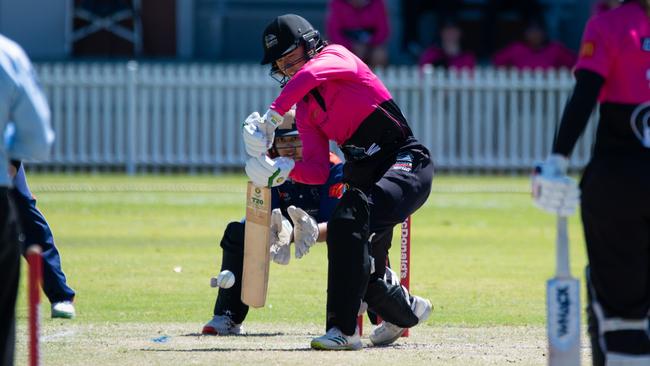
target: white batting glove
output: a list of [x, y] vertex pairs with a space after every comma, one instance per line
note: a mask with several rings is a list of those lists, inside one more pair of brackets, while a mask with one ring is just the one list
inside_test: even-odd
[[316, 220], [313, 218], [303, 210], [292, 205], [288, 207], [287, 211], [293, 222], [294, 226], [295, 258], [299, 259], [309, 252], [309, 248], [315, 244], [319, 234], [318, 226]]
[[287, 179], [295, 164], [294, 160], [286, 157], [280, 157], [273, 159], [265, 155], [254, 158], [250, 158], [246, 163], [245, 170], [248, 176], [255, 185], [262, 187], [274, 187], [283, 184]]
[[267, 125], [264, 126], [268, 133], [273, 133], [277, 127], [283, 123], [284, 118], [279, 113], [272, 109], [268, 109], [262, 117], [263, 122]]
[[289, 263], [290, 257], [290, 240], [293, 228], [289, 220], [283, 217], [280, 209], [277, 208], [272, 210], [270, 231], [270, 249], [271, 259], [278, 264], [285, 265]]
[[552, 154], [543, 163], [539, 164], [535, 167], [535, 171], [532, 177], [532, 192], [535, 205], [548, 212], [563, 216], [569, 216], [574, 213], [579, 203], [580, 197], [580, 191], [575, 180], [567, 176], [568, 159], [563, 156], [556, 154]]
[[265, 155], [267, 151], [271, 146], [273, 141], [273, 133], [269, 138], [264, 130], [259, 127], [264, 124], [264, 123], [258, 112], [254, 112], [248, 116], [242, 125], [242, 132], [245, 148], [248, 155], [255, 157]]

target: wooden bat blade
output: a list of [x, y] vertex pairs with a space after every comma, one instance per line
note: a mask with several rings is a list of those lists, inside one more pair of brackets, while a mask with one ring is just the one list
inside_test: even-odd
[[263, 307], [265, 303], [268, 284], [270, 254], [269, 250], [270, 236], [271, 202], [271, 192], [269, 187], [258, 187], [249, 182], [247, 187], [246, 210], [246, 218], [244, 244], [244, 256], [241, 301], [252, 307]]
[[581, 310], [580, 305], [580, 288], [579, 281], [574, 278], [556, 278], [547, 281], [547, 324], [549, 355], [548, 359], [551, 366], [559, 366], [580, 365], [580, 314]]

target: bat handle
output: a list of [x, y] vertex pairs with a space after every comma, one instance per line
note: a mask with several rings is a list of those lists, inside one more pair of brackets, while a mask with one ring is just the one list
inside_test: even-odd
[[567, 217], [558, 215], [557, 218], [557, 227], [556, 250], [556, 277], [563, 278], [568, 278], [572, 275], [570, 274], [569, 259], [568, 240]]

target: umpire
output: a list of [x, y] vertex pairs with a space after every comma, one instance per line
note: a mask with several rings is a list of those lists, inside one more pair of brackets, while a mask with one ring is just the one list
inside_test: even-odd
[[5, 131], [6, 139], [0, 139], [0, 276], [1, 280], [0, 285], [0, 365], [13, 365], [15, 337], [15, 305], [20, 269], [20, 234], [15, 207], [11, 195], [11, 180], [9, 176], [9, 160], [40, 159], [47, 157], [54, 135], [51, 129], [49, 107], [37, 81], [30, 61], [19, 45], [0, 34], [0, 131]]
[[569, 214], [577, 202], [574, 188], [566, 176], [567, 159], [588, 121], [592, 110], [598, 100], [600, 107], [600, 119], [592, 158], [585, 170], [580, 187], [582, 191], [581, 210], [589, 262], [587, 269], [588, 303], [588, 329], [591, 341], [594, 365], [623, 366], [650, 365], [650, 127], [650, 0], [629, 0], [619, 7], [592, 17], [585, 28], [579, 58], [575, 68], [576, 85], [573, 94], [564, 111], [553, 153], [541, 167], [541, 174], [537, 179], [541, 189], [537, 192], [536, 203], [547, 211]]

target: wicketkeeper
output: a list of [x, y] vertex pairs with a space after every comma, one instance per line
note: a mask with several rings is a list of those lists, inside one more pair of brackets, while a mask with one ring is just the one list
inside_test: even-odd
[[21, 243], [17, 212], [11, 193], [11, 179], [9, 175], [9, 159], [41, 159], [47, 157], [55, 134], [51, 131], [49, 107], [36, 79], [31, 63], [21, 47], [0, 34], [0, 133], [7, 136], [6, 140], [0, 137], [0, 365], [13, 365], [14, 359], [15, 329], [15, 304], [20, 272], [20, 248]]
[[576, 84], [572, 95], [564, 110], [552, 154], [539, 168], [534, 182], [535, 202], [545, 210], [563, 215], [570, 215], [575, 210], [579, 194], [575, 182], [566, 175], [569, 156], [586, 125], [597, 100], [600, 105], [600, 118], [592, 157], [583, 174], [580, 186], [582, 192], [581, 211], [589, 263], [587, 269], [588, 311], [588, 329], [591, 341], [594, 365], [623, 366], [650, 365], [650, 56], [650, 0], [630, 0], [619, 7], [595, 16], [587, 23], [575, 72]]
[[[317, 349], [358, 349], [362, 347], [356, 325], [357, 314], [363, 299], [371, 310], [385, 321], [371, 333], [370, 340], [376, 345], [392, 343], [408, 328], [426, 320], [432, 310], [431, 301], [409, 294], [402, 286], [385, 283], [384, 276], [386, 259], [391, 243], [393, 227], [417, 210], [426, 200], [430, 192], [433, 173], [433, 164], [428, 150], [416, 140], [404, 116], [383, 84], [362, 61], [341, 45], [328, 45], [306, 19], [293, 14], [278, 16], [266, 27], [262, 40], [264, 52], [262, 64], [271, 64], [271, 74], [284, 88], [262, 117], [254, 113], [247, 120], [243, 130], [246, 149], [250, 157], [245, 170], [256, 185], [276, 184], [287, 178], [306, 184], [319, 185], [327, 182], [329, 171], [329, 140], [335, 141], [346, 156], [342, 177], [346, 188], [327, 225], [328, 265], [328, 283], [326, 335], [312, 339], [311, 346]], [[302, 162], [279, 158], [270, 162], [259, 157], [270, 147], [276, 128], [285, 113], [296, 104], [296, 122], [303, 144]]]

